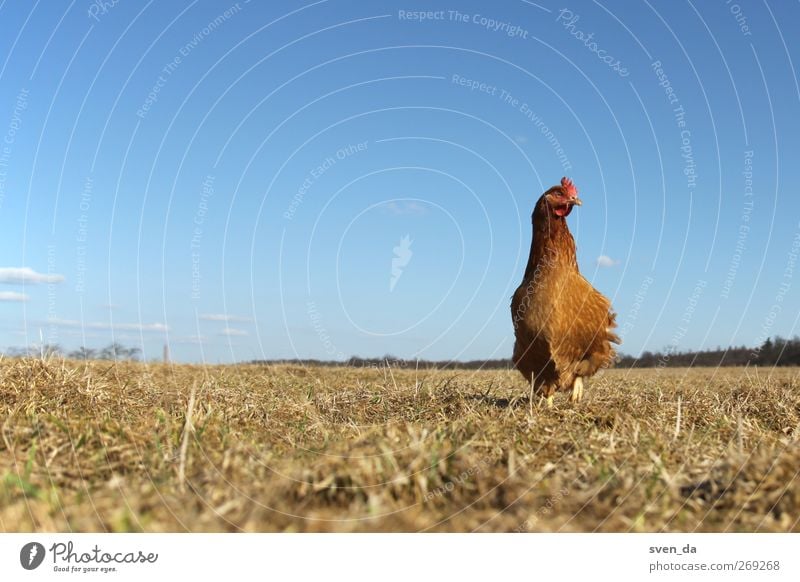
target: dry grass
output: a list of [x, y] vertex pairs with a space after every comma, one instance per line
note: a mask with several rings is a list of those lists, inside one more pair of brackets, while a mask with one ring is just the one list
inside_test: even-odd
[[759, 370], [725, 369], [610, 371], [588, 383], [585, 402], [573, 407], [560, 395], [554, 409], [540, 409], [530, 418], [523, 379], [514, 372], [423, 371], [330, 369], [283, 366], [203, 367], [23, 360], [0, 360], [0, 531], [790, 531], [800, 531], [800, 373], [797, 369]]

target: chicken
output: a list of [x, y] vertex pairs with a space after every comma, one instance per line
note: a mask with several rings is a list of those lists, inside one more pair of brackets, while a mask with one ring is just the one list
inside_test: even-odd
[[616, 356], [611, 341], [618, 344], [622, 341], [612, 331], [616, 324], [610, 301], [599, 292], [580, 274], [577, 263], [575, 243], [565, 220], [575, 205], [580, 206], [576, 186], [566, 177], [561, 180], [561, 185], [550, 188], [538, 199], [532, 215], [533, 233], [530, 254], [522, 283], [513, 295], [511, 309], [516, 339], [512, 361], [531, 386], [531, 408], [535, 392], [546, 398], [548, 407], [552, 406], [554, 392], [571, 390], [571, 401], [579, 402], [583, 394], [583, 379], [592, 376], [601, 368], [610, 366]]

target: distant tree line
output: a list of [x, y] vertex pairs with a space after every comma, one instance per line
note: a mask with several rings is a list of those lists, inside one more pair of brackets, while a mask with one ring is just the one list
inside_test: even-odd
[[[615, 368], [648, 368], [700, 366], [707, 367], [756, 365], [761, 366], [800, 366], [800, 337], [796, 336], [791, 339], [776, 337], [765, 340], [757, 349], [743, 346], [696, 351], [679, 351], [668, 348], [656, 352], [646, 351], [637, 357], [623, 354], [617, 360]], [[510, 369], [514, 367], [511, 359], [497, 359], [462, 361], [442, 361], [419, 359], [403, 359], [387, 355], [380, 358], [352, 357], [344, 361], [303, 359], [251, 360], [249, 364], [287, 364], [338, 367], [377, 368], [466, 370], [487, 369]], [[141, 355], [140, 348], [130, 348], [116, 342], [100, 349], [81, 347], [71, 351], [64, 351], [60, 346], [49, 344], [25, 347], [11, 347], [4, 353], [8, 357], [44, 357], [61, 356], [72, 359], [83, 360], [138, 361]]]
[[662, 352], [655, 352], [645, 351], [638, 357], [624, 355], [618, 360], [617, 367], [631, 368], [707, 366], [709, 367], [758, 365], [759, 366], [800, 366], [800, 337], [796, 336], [791, 339], [777, 337], [768, 338], [758, 348], [749, 348], [744, 346], [696, 351], [676, 351], [667, 349]]
[[[615, 368], [645, 368], [706, 366], [710, 367], [755, 365], [762, 366], [800, 366], [800, 336], [790, 339], [776, 337], [766, 339], [760, 347], [752, 348], [743, 346], [696, 351], [678, 351], [668, 348], [658, 352], [645, 351], [638, 357], [622, 354], [617, 360]], [[388, 355], [381, 358], [370, 358], [352, 357], [344, 361], [308, 359], [252, 360], [251, 364], [289, 364], [339, 367], [422, 369], [510, 369], [514, 367], [510, 359], [475, 360], [469, 361], [440, 361], [416, 359], [402, 359]]]
[[5, 351], [5, 355], [9, 357], [45, 357], [62, 356], [70, 359], [85, 360], [138, 361], [141, 353], [140, 348], [130, 348], [115, 342], [101, 349], [95, 349], [83, 347], [70, 351], [64, 351], [59, 345], [45, 344], [40, 346], [12, 347]]
[[315, 366], [342, 367], [371, 368], [428, 369], [479, 369], [483, 368], [496, 369], [512, 368], [513, 364], [510, 359], [477, 360], [467, 361], [441, 361], [418, 359], [403, 359], [388, 355], [381, 358], [372, 358], [352, 357], [345, 361], [310, 359], [286, 359], [264, 360], [251, 360], [249, 364], [289, 364]]

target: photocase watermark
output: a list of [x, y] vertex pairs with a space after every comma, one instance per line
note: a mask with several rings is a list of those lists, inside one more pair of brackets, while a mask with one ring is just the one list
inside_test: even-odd
[[743, 253], [746, 247], [746, 243], [750, 229], [749, 223], [754, 204], [753, 199], [753, 183], [752, 162], [754, 153], [751, 149], [744, 152], [744, 161], [742, 174], [744, 177], [744, 202], [738, 232], [737, 242], [731, 260], [726, 278], [724, 282], [720, 298], [727, 299], [736, 277], [740, 264]]
[[456, 10], [448, 10], [448, 16], [451, 21], [473, 24], [492, 32], [502, 32], [507, 36], [512, 38], [516, 37], [528, 40], [529, 31], [518, 25], [515, 25], [509, 22], [497, 20], [478, 14], [470, 14], [462, 13]]
[[339, 351], [331, 339], [324, 324], [321, 316], [314, 301], [307, 301], [307, 312], [313, 327], [327, 354], [339, 358], [345, 358], [343, 352]]
[[29, 542], [23, 546], [20, 552], [20, 565], [26, 570], [34, 570], [41, 565], [46, 555], [45, 549], [43, 545], [37, 542]]
[[42, 544], [37, 542], [29, 542], [20, 549], [20, 565], [26, 570], [33, 570], [41, 566], [48, 555], [52, 558], [52, 571], [59, 573], [86, 574], [103, 573], [116, 573], [122, 571], [121, 566], [139, 566], [157, 563], [160, 554], [141, 550], [131, 551], [123, 551], [105, 550], [96, 544], [88, 549], [78, 549], [72, 541], [53, 543], [47, 551]]
[[356, 154], [366, 151], [368, 148], [368, 140], [354, 144], [350, 144], [339, 149], [333, 154], [320, 161], [317, 165], [308, 172], [289, 205], [287, 209], [283, 214], [284, 219], [288, 220], [292, 220], [298, 208], [304, 201], [306, 196], [313, 185], [336, 164]]
[[533, 109], [527, 102], [521, 101], [505, 90], [502, 90], [499, 97], [502, 101], [517, 110], [537, 128], [551, 146], [555, 153], [564, 170], [568, 171], [572, 169], [572, 166], [558, 139], [552, 131], [544, 121]]
[[353, 357], [347, 360], [348, 365], [360, 368], [376, 370], [385, 370], [386, 368], [401, 369], [412, 369], [419, 366], [419, 360], [415, 359], [413, 360], [401, 358], [396, 358], [392, 356], [386, 356], [382, 358], [368, 359]]
[[673, 108], [673, 114], [676, 125], [680, 131], [681, 147], [680, 145], [681, 156], [684, 161], [684, 166], [683, 173], [687, 179], [687, 189], [691, 190], [696, 188], [696, 182], [697, 176], [691, 139], [691, 131], [687, 126], [686, 117], [686, 113], [668, 77], [663, 68], [660, 60], [656, 60], [651, 63], [651, 68], [655, 74], [659, 82], [659, 86], [663, 88], [668, 101]]
[[472, 477], [479, 474], [489, 465], [491, 460], [487, 457], [483, 457], [474, 465], [456, 475], [454, 479], [448, 481], [444, 484], [426, 493], [422, 501], [425, 503], [433, 499], [445, 496], [453, 492], [456, 488], [461, 486]]
[[29, 97], [30, 93], [28, 89], [22, 88], [17, 95], [14, 107], [12, 111], [12, 115], [0, 145], [0, 208], [1, 210], [6, 193], [6, 189], [7, 175], [12, 153], [12, 147], [16, 140], [16, 136], [22, 124], [22, 116], [24, 112], [28, 107]]
[[740, 5], [732, 0], [726, 0], [726, 4], [729, 8], [730, 13], [732, 14], [743, 36], [752, 36], [747, 19]]
[[520, 533], [534, 531], [538, 522], [541, 518], [549, 516], [552, 513], [555, 506], [569, 495], [569, 491], [565, 486], [553, 495], [548, 497], [543, 505], [538, 510], [515, 529], [515, 533]]
[[469, 88], [470, 92], [476, 91], [488, 94], [492, 96], [496, 96], [498, 92], [498, 87], [479, 80], [471, 79], [458, 74], [453, 74], [451, 78], [451, 83], [464, 87]]
[[85, 291], [86, 263], [89, 211], [91, 206], [92, 194], [94, 187], [94, 181], [91, 176], [87, 176], [84, 182], [79, 201], [79, 213], [77, 221], [76, 246], [76, 280], [75, 289], [76, 293], [81, 294]]
[[401, 20], [418, 22], [431, 21], [438, 21], [445, 20], [445, 10], [427, 11], [418, 11], [398, 10], [398, 19]]
[[529, 30], [506, 21], [499, 20], [479, 14], [463, 13], [457, 10], [418, 11], [398, 10], [398, 20], [422, 23], [428, 21], [448, 21], [475, 25], [494, 33], [500, 32], [511, 38], [521, 38], [527, 40], [529, 36]]
[[697, 282], [688, 300], [687, 306], [684, 311], [679, 324], [674, 333], [669, 344], [656, 366], [656, 373], [660, 372], [663, 368], [667, 366], [672, 356], [677, 350], [681, 341], [687, 333], [695, 312], [697, 304], [707, 285], [706, 280], [700, 279]]
[[[530, 305], [533, 293], [541, 282], [542, 274], [545, 268], [555, 264], [553, 257], [548, 254], [545, 254], [532, 272], [525, 289], [523, 301], [518, 306], [512, 317], [513, 328], [516, 330], [520, 321], [524, 320], [525, 316]], [[528, 279], [527, 271], [524, 278]]]
[[518, 111], [539, 130], [541, 134], [551, 146], [565, 171], [570, 171], [572, 166], [560, 142], [550, 128], [528, 103], [517, 98], [508, 91], [486, 82], [465, 77], [459, 74], [452, 74], [451, 83], [468, 89], [472, 92], [479, 92], [500, 99], [503, 104], [508, 105]]
[[561, 23], [565, 30], [578, 40], [582, 42], [587, 49], [596, 55], [600, 61], [607, 65], [611, 70], [615, 72], [621, 77], [626, 77], [630, 74], [626, 67], [622, 65], [621, 61], [617, 58], [607, 53], [605, 49], [601, 48], [594, 39], [594, 33], [586, 33], [576, 27], [577, 22], [580, 20], [580, 15], [576, 14], [571, 10], [567, 8], [562, 8], [556, 17], [556, 22]]
[[[166, 86], [169, 79], [179, 68], [185, 58], [216, 30], [242, 10], [241, 3], [237, 2], [210, 21], [192, 37], [192, 39], [179, 48], [173, 59], [163, 66], [158, 77], [152, 86], [141, 106], [137, 110], [136, 115], [142, 119], [144, 119], [154, 104], [158, 101], [161, 90]], [[246, 0], [243, 4], [247, 4], [250, 0]]]
[[122, 0], [93, 0], [89, 5], [87, 12], [89, 18], [93, 19], [97, 22], [100, 22], [100, 17], [105, 15], [118, 4]]
[[393, 257], [391, 261], [391, 273], [389, 285], [390, 292], [392, 292], [403, 273], [406, 266], [408, 266], [413, 255], [413, 252], [410, 247], [414, 243], [409, 234], [402, 236], [398, 245], [393, 247]]
[[201, 256], [200, 252], [203, 233], [203, 227], [208, 209], [208, 202], [215, 192], [214, 187], [215, 176], [211, 175], [207, 175], [202, 183], [200, 198], [198, 205], [193, 218], [192, 233], [190, 241], [191, 265], [191, 292], [190, 296], [192, 300], [196, 300], [200, 299], [201, 287]]
[[755, 358], [760, 354], [761, 347], [766, 339], [770, 337], [772, 327], [782, 310], [784, 300], [791, 287], [795, 269], [800, 251], [800, 223], [798, 223], [798, 230], [795, 234], [789, 251], [787, 255], [787, 260], [780, 284], [773, 303], [763, 321], [761, 331], [756, 341], [757, 346], [750, 355]]
[[643, 280], [634, 296], [634, 302], [631, 308], [628, 312], [618, 334], [621, 339], [624, 339], [628, 332], [634, 328], [642, 305], [651, 286], [654, 281], [653, 277], [647, 275]]
[[58, 325], [55, 324], [59, 320], [56, 309], [56, 284], [60, 281], [56, 271], [56, 246], [50, 243], [47, 248], [47, 312], [48, 328], [46, 342], [48, 344], [56, 344], [58, 341]]

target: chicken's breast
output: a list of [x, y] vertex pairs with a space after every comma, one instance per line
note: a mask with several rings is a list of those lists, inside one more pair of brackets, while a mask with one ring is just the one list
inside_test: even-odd
[[556, 368], [559, 372], [561, 388], [567, 390], [576, 376], [591, 376], [601, 368], [610, 365], [616, 355], [610, 341], [619, 341], [613, 330], [615, 326], [615, 316], [611, 310], [610, 301], [600, 293], [579, 273], [575, 271], [565, 274], [562, 288], [559, 294], [559, 306], [553, 310], [548, 326], [548, 335], [551, 339], [551, 348]]

